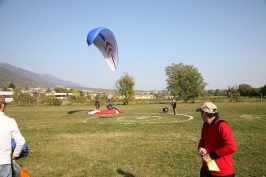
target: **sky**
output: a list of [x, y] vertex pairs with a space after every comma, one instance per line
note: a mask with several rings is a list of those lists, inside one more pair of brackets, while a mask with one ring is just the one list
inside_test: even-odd
[[[38, 0], [0, 0], [0, 61], [24, 69], [37, 73], [50, 74], [60, 79], [77, 83], [86, 87], [110, 89], [114, 88], [115, 82], [126, 72], [135, 79], [135, 90], [165, 90], [167, 86], [165, 68], [172, 65], [181, 63], [194, 66], [202, 76], [207, 85], [204, 89], [225, 89], [242, 84], [248, 84], [255, 88], [262, 87], [266, 84], [266, 0], [133, 0], [115, 0], [111, 1], [105, 0]], [[89, 31], [98, 27], [106, 27], [114, 33], [118, 44], [119, 62], [117, 71], [111, 71], [99, 50], [94, 45], [88, 46], [86, 41]]]

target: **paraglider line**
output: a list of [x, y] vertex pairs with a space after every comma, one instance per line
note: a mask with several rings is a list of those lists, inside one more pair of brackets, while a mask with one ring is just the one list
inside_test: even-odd
[[115, 62], [113, 58], [113, 55], [111, 54], [112, 59], [115, 69], [117, 69], [116, 63]]

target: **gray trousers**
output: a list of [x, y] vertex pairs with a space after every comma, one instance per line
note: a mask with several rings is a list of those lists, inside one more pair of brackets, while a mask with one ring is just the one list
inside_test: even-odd
[[12, 177], [12, 168], [11, 164], [6, 164], [4, 165], [0, 165], [0, 177]]

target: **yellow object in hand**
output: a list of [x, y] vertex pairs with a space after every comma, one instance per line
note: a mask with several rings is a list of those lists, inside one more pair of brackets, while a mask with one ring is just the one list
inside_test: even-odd
[[213, 160], [209, 161], [211, 162], [207, 162], [208, 169], [211, 171], [220, 171], [220, 170], [215, 161]]

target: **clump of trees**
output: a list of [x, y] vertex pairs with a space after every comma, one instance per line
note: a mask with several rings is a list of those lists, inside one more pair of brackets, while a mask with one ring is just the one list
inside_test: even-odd
[[20, 87], [16, 86], [14, 89], [13, 95], [13, 103], [11, 104], [16, 104], [21, 106], [22, 105], [38, 105], [40, 104], [52, 106], [61, 106], [63, 101], [56, 98], [42, 94], [42, 95], [26, 93], [27, 92], [22, 92], [22, 90]]
[[183, 100], [183, 102], [187, 102], [190, 100], [194, 100], [200, 96], [203, 97], [208, 98], [213, 101], [218, 101], [222, 96], [230, 100], [228, 101], [234, 101], [238, 102], [243, 100], [243, 98], [260, 97], [261, 98], [266, 95], [266, 84], [260, 88], [253, 88], [247, 84], [240, 84], [238, 87], [237, 85], [230, 87], [226, 90], [218, 90], [220, 89], [212, 90], [203, 90], [208, 83], [205, 83], [203, 78], [196, 68], [191, 65], [186, 65], [182, 63], [176, 64], [172, 63], [172, 65], [165, 68], [167, 79], [166, 78], [167, 85], [167, 89], [174, 98], [179, 100]]
[[241, 84], [238, 86], [236, 85], [232, 87], [228, 87], [227, 92], [227, 96], [230, 100], [231, 101], [236, 101], [236, 102], [240, 101], [242, 97], [250, 97], [248, 98], [254, 97], [258, 97], [262, 99], [263, 94], [265, 97], [266, 93], [266, 83], [263, 87], [259, 88], [252, 88], [250, 85], [246, 84]]
[[[47, 95], [46, 93], [51, 93], [52, 90], [48, 89], [47, 89], [45, 94], [40, 94], [38, 91], [34, 92], [35, 93], [31, 92], [30, 93], [22, 90], [23, 89], [18, 86], [13, 85], [15, 84], [11, 84], [7, 87], [3, 87], [2, 91], [9, 91], [11, 87], [13, 90], [13, 95], [12, 93], [13, 101], [11, 104], [16, 105], [22, 106], [33, 105], [41, 105], [56, 106], [60, 106], [64, 103], [69, 105], [76, 104], [86, 104], [90, 105], [94, 104], [95, 100], [99, 100], [101, 102], [101, 106], [105, 104], [106, 100], [108, 100], [108, 96], [106, 92], [98, 92], [95, 97], [94, 95], [93, 97], [89, 94], [86, 93], [81, 90], [73, 89], [68, 89], [60, 87], [52, 89], [56, 92], [57, 93], [66, 93], [66, 97], [62, 99], [58, 98], [52, 94], [51, 95]], [[114, 94], [113, 101], [117, 101], [118, 96]], [[130, 95], [129, 97], [127, 93], [126, 96], [127, 100], [130, 100]], [[128, 77], [125, 77], [125, 82], [128, 83]], [[25, 88], [26, 91], [29, 88]]]
[[207, 84], [208, 83], [205, 83], [203, 78], [196, 68], [191, 65], [186, 65], [182, 63], [176, 64], [172, 63], [172, 65], [165, 68], [165, 70], [167, 78], [166, 80], [167, 84], [167, 90], [170, 91], [174, 98], [178, 99], [182, 99], [185, 103], [189, 101], [187, 100], [194, 99], [200, 95], [204, 89]]

